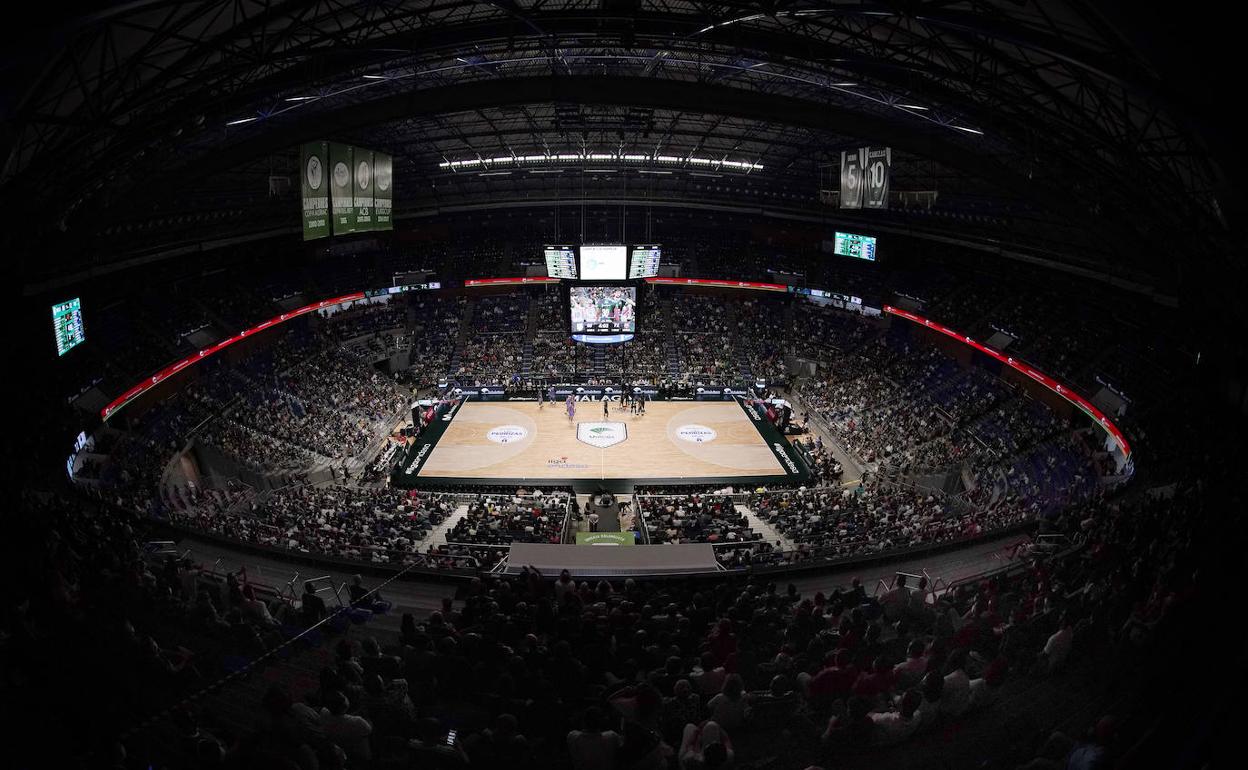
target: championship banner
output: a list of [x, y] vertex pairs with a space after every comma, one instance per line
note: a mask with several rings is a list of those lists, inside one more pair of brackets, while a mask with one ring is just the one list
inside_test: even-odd
[[355, 213], [353, 196], [354, 156], [353, 147], [332, 142], [329, 147], [330, 153], [330, 183], [332, 219], [332, 231], [335, 236], [355, 232]]
[[841, 151], [841, 167], [839, 209], [862, 209], [863, 185], [864, 147], [854, 151]]
[[864, 174], [865, 182], [865, 209], [888, 209], [889, 182], [891, 171], [891, 148], [869, 148], [864, 148], [866, 157]]
[[393, 172], [393, 158], [388, 154], [374, 151], [373, 178], [374, 230], [392, 230]]
[[353, 148], [354, 167], [352, 178], [352, 192], [354, 207], [354, 228], [356, 232], [375, 230], [373, 215], [374, 153], [369, 150]]
[[329, 183], [327, 170], [329, 159], [328, 142], [308, 142], [301, 147], [302, 228], [304, 241], [331, 236], [329, 206]]

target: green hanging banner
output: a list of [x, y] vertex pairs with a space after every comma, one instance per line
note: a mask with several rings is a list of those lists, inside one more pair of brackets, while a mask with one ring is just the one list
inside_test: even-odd
[[332, 142], [329, 146], [330, 154], [330, 180], [333, 235], [341, 235], [354, 232], [356, 215], [353, 195], [354, 183], [354, 147]]
[[374, 230], [373, 206], [374, 184], [374, 155], [372, 151], [353, 147], [354, 170], [352, 181], [352, 192], [354, 200], [354, 230], [357, 232]]
[[329, 161], [328, 142], [308, 142], [301, 147], [301, 191], [303, 240], [311, 240], [331, 236], [329, 204], [329, 181], [327, 172]]
[[385, 153], [375, 152], [373, 170], [373, 214], [375, 230], [392, 230], [393, 173], [392, 156]]

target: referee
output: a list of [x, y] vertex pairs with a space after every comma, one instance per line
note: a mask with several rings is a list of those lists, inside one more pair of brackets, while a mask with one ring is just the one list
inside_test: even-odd
[[609, 415], [609, 397], [604, 394], [603, 399], [603, 416], [605, 420]]

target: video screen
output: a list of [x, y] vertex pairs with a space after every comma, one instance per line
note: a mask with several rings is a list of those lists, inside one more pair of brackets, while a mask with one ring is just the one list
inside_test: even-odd
[[658, 275], [661, 257], [661, 248], [657, 245], [635, 245], [632, 250], [629, 273], [629, 279], [635, 279], [653, 277]]
[[53, 305], [51, 311], [58, 357], [63, 356], [71, 349], [85, 341], [85, 336], [80, 299], [75, 298], [63, 303]]
[[574, 286], [570, 288], [569, 298], [572, 330], [573, 334], [614, 334], [635, 332], [636, 288], [624, 286]]
[[584, 280], [625, 280], [627, 276], [627, 247], [623, 245], [587, 245], [580, 247], [580, 278]]
[[876, 260], [876, 238], [871, 236], [849, 233], [835, 232], [834, 254], [849, 257], [872, 261]]
[[548, 277], [562, 279], [578, 279], [575, 253], [572, 246], [558, 245], [545, 245], [544, 253]]

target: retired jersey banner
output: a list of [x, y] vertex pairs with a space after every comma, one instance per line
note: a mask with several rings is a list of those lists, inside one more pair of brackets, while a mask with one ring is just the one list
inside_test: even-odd
[[375, 230], [373, 215], [374, 162], [374, 155], [372, 151], [359, 148], [353, 148], [354, 169], [352, 180], [352, 193], [354, 201], [354, 228], [356, 232]]
[[331, 235], [329, 204], [329, 176], [328, 172], [329, 156], [327, 142], [311, 142], [301, 146], [301, 175], [302, 227], [304, 240], [311, 240]]
[[353, 193], [354, 181], [354, 149], [344, 144], [330, 143], [330, 179], [332, 222], [333, 235], [347, 234], [355, 231], [355, 213]]
[[375, 230], [392, 230], [393, 172], [393, 166], [392, 155], [375, 151], [373, 169], [373, 218]]
[[864, 170], [865, 186], [865, 198], [864, 207], [870, 209], [888, 209], [889, 182], [891, 171], [891, 148], [864, 148], [866, 157]]
[[839, 209], [862, 209], [863, 187], [864, 148], [852, 151], [841, 151], [841, 169], [839, 203]]

